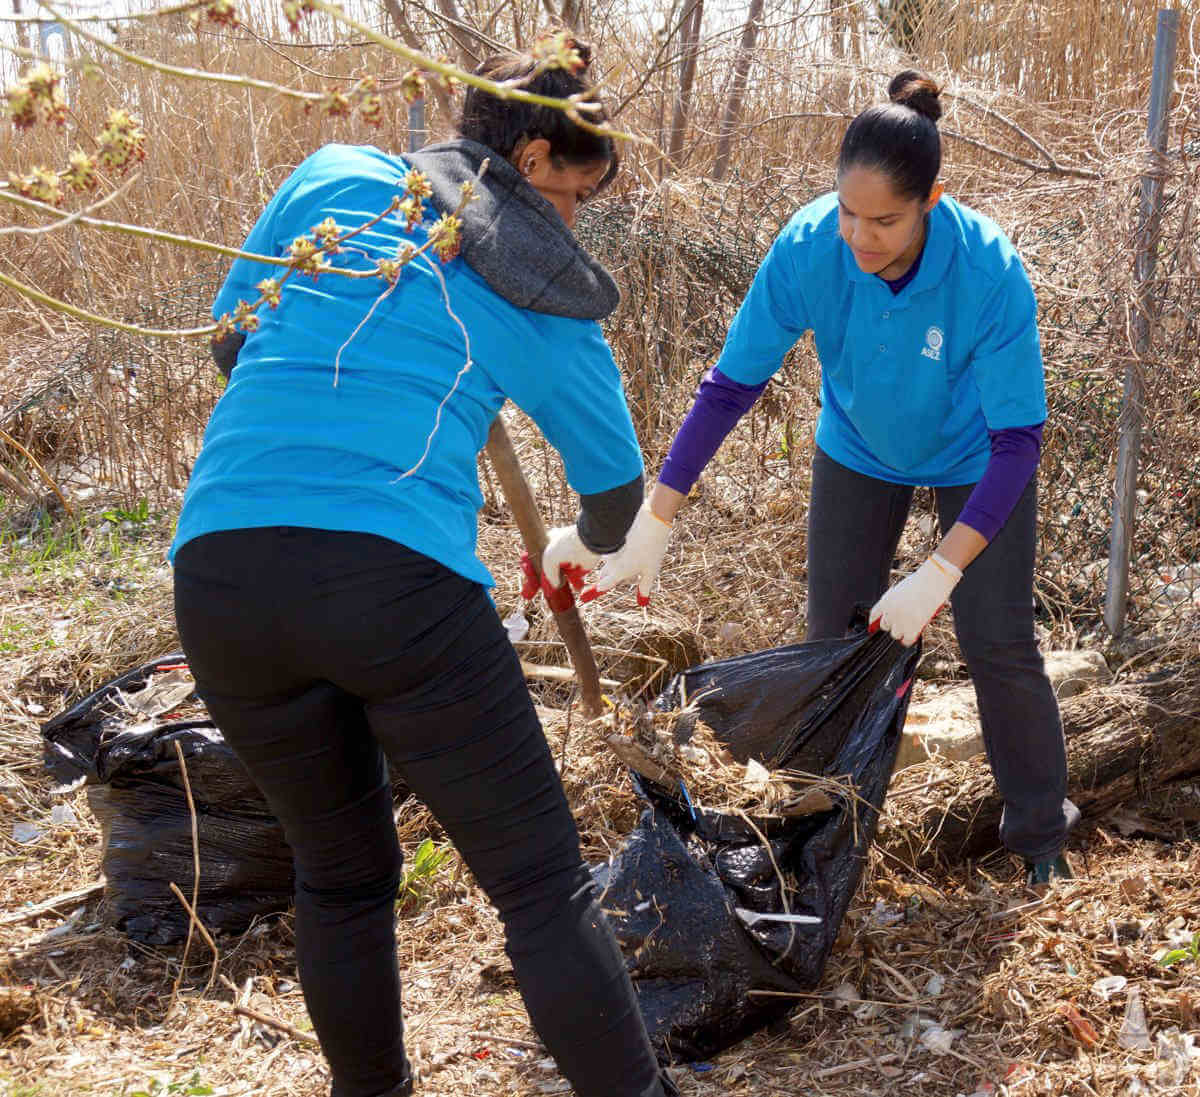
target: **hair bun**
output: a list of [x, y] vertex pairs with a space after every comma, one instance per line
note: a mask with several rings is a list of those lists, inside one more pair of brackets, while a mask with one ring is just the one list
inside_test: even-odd
[[568, 39], [568, 44], [574, 47], [583, 63], [584, 69], [589, 68], [592, 63], [593, 57], [593, 49], [590, 43], [573, 36]]
[[940, 100], [941, 88], [927, 76], [915, 70], [905, 70], [892, 79], [888, 88], [889, 97], [892, 102], [909, 107], [936, 123], [942, 115]]

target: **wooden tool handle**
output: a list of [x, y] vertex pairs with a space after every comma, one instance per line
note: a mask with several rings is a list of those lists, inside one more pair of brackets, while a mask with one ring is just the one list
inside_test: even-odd
[[[501, 489], [516, 521], [526, 549], [540, 582], [542, 557], [548, 542], [547, 532], [531, 491], [522, 471], [510, 438], [501, 420], [498, 416], [491, 425], [486, 450], [500, 483]], [[554, 614], [556, 624], [569, 653], [579, 683], [582, 709], [587, 716], [598, 716], [602, 710], [601, 689], [597, 665], [577, 607], [573, 605], [568, 609]]]

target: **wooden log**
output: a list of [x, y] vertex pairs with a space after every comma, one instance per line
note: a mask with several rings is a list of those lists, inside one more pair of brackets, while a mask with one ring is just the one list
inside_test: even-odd
[[[1060, 703], [1068, 752], [1068, 794], [1085, 816], [1095, 816], [1156, 786], [1200, 772], [1200, 666], [1186, 665], [1139, 683], [1113, 685], [1089, 691]], [[1000, 846], [998, 833], [1002, 804], [985, 758], [979, 757], [963, 762], [926, 762], [899, 771], [889, 791], [888, 804], [876, 841], [885, 850], [915, 867], [979, 856]]]

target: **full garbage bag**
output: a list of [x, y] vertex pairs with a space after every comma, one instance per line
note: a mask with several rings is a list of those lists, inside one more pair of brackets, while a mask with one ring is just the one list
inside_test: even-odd
[[[86, 782], [90, 807], [102, 827], [105, 899], [117, 926], [136, 939], [160, 945], [184, 939], [190, 919], [169, 886], [174, 882], [191, 902], [194, 877], [193, 824], [175, 744], [181, 749], [195, 809], [196, 844], [200, 863], [197, 914], [211, 932], [241, 933], [258, 917], [289, 909], [295, 888], [292, 852], [268, 804], [194, 693], [184, 654], [174, 653], [120, 675], [42, 727], [45, 766], [61, 786]], [[403, 799], [408, 790], [394, 777], [393, 798]]]
[[294, 874], [290, 847], [262, 795], [194, 696], [180, 706], [189, 710], [186, 720], [138, 704], [163, 678], [186, 667], [185, 657], [177, 652], [121, 675], [42, 727], [45, 765], [62, 785], [86, 780], [89, 804], [102, 828], [105, 899], [118, 927], [135, 939], [162, 945], [184, 938], [189, 918], [169, 886], [173, 881], [191, 901], [194, 876], [192, 821], [175, 744], [181, 746], [194, 803], [200, 866], [197, 914], [212, 932], [242, 932], [257, 916], [286, 910], [292, 901]]
[[829, 809], [798, 818], [716, 811], [693, 802], [685, 786], [669, 788], [635, 774], [635, 784], [648, 804], [637, 827], [611, 861], [593, 870], [657, 1051], [666, 1060], [700, 1060], [728, 1047], [794, 1007], [796, 993], [816, 988], [862, 872], [895, 761], [920, 646], [906, 648], [858, 620], [846, 638], [792, 645], [708, 663], [679, 673], [655, 703], [660, 710], [679, 710], [674, 733], [684, 740], [701, 720], [739, 763], [755, 760], [768, 768], [842, 779], [848, 794], [831, 798]]

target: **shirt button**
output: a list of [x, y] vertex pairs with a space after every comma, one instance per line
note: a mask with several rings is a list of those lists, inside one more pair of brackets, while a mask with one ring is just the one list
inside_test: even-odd
[[882, 320], [886, 320], [890, 318], [890, 312], [886, 311], [882, 313]]
[[887, 349], [885, 344], [880, 344], [879, 346], [879, 350], [881, 353], [886, 351], [886, 349]]

